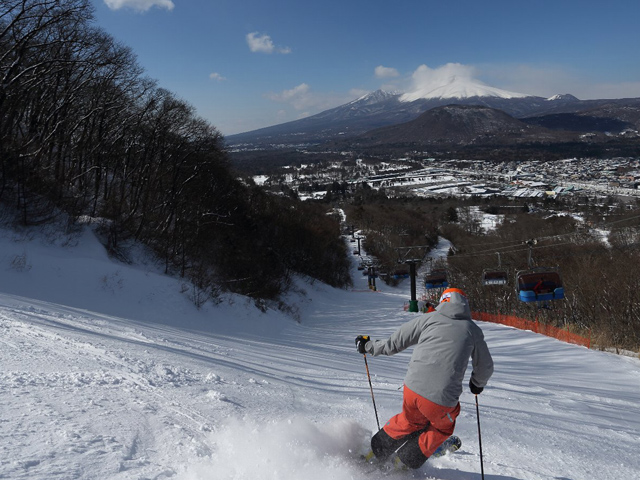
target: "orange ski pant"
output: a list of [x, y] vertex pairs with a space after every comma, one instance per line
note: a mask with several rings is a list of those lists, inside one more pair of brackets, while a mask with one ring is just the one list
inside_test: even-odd
[[383, 428], [388, 435], [396, 440], [415, 432], [423, 430], [419, 437], [418, 443], [422, 452], [428, 459], [434, 452], [454, 431], [456, 419], [460, 412], [460, 403], [453, 407], [442, 406], [434, 403], [414, 392], [405, 385], [404, 388], [402, 412], [391, 418]]

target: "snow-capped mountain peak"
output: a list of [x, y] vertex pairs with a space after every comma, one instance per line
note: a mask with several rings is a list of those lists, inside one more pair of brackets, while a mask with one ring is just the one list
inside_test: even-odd
[[578, 101], [579, 99], [574, 96], [570, 94], [557, 94], [553, 96], [546, 99], [548, 101]]
[[489, 86], [481, 82], [465, 76], [452, 75], [442, 84], [437, 84], [429, 83], [410, 92], [405, 93], [400, 97], [400, 101], [407, 102], [423, 99], [438, 99], [455, 98], [459, 99], [475, 97], [494, 97], [507, 99], [528, 97], [529, 95], [513, 92]]
[[352, 101], [348, 105], [358, 104], [362, 105], [363, 104], [372, 104], [380, 102], [399, 95], [401, 92], [391, 92], [379, 89], [373, 92], [368, 93]]

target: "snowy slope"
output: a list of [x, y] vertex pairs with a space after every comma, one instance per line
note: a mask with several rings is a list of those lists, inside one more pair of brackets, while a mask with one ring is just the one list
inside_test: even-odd
[[[361, 470], [347, 452], [358, 447], [377, 426], [362, 357], [354, 352], [353, 337], [364, 332], [381, 338], [415, 315], [401, 310], [408, 297], [408, 284], [395, 289], [382, 286], [377, 294], [366, 290], [366, 279], [356, 272], [354, 291], [339, 291], [316, 283], [299, 285], [302, 290], [292, 296], [300, 308], [300, 324], [276, 312], [261, 313], [240, 297], [231, 297], [221, 304], [196, 310], [180, 292], [182, 283], [161, 274], [150, 262], [127, 265], [109, 260], [88, 228], [79, 238], [48, 239], [39, 235], [0, 232], [0, 425], [1, 447], [0, 478], [43, 480], [57, 479], [314, 480], [376, 479]], [[528, 332], [480, 322], [495, 359], [496, 372], [489, 386], [480, 397], [485, 478], [492, 480], [635, 480], [640, 472], [639, 360], [591, 351]], [[460, 453], [430, 461], [418, 471], [404, 474], [402, 478], [481, 479], [474, 398], [465, 388], [457, 430], [464, 443]], [[410, 352], [391, 357], [368, 359], [381, 423], [399, 410], [401, 399], [400, 387]]]

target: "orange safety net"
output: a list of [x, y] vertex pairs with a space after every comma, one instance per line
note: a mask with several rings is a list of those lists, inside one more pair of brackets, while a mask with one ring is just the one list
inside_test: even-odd
[[523, 330], [527, 330], [542, 334], [546, 336], [555, 338], [568, 343], [585, 346], [590, 349], [591, 343], [590, 338], [585, 337], [554, 326], [541, 323], [537, 321], [530, 320], [510, 315], [493, 314], [482, 312], [472, 312], [473, 318], [477, 320], [500, 324], [509, 326]]

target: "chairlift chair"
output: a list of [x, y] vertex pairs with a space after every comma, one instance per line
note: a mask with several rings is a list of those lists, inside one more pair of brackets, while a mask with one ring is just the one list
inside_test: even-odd
[[528, 270], [518, 272], [516, 277], [516, 287], [519, 299], [524, 302], [537, 302], [564, 299], [564, 290], [561, 277], [557, 269], [539, 267]]
[[499, 252], [495, 252], [498, 257], [498, 264], [496, 268], [490, 269], [484, 269], [482, 275], [482, 282], [484, 286], [493, 285], [506, 285], [508, 282], [508, 273], [505, 269], [501, 267], [501, 256]]
[[499, 285], [499, 286], [508, 284], [508, 275], [507, 271], [501, 270], [490, 270], [484, 269], [482, 275], [482, 282], [484, 286]]
[[425, 277], [425, 288], [430, 289], [447, 288], [448, 286], [447, 273], [446, 269], [435, 269], [428, 273]]
[[392, 277], [392, 278], [396, 279], [400, 279], [409, 278], [409, 271], [405, 268], [398, 268], [393, 272]]

